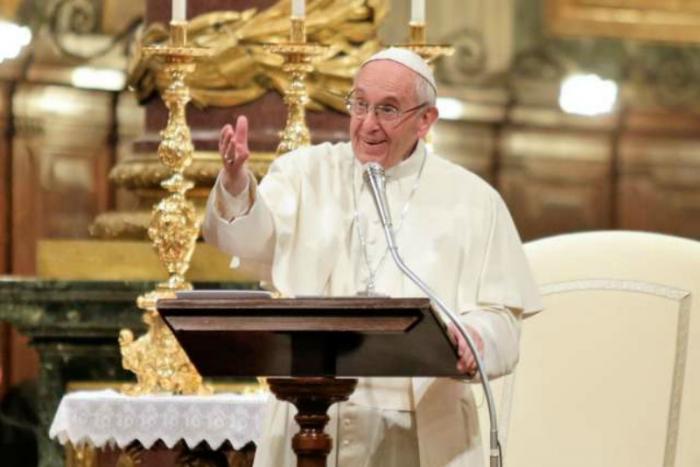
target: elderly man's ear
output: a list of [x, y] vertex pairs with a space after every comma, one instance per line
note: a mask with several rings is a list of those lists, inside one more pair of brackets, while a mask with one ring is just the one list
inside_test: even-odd
[[419, 128], [418, 132], [419, 138], [425, 137], [429, 131], [431, 127], [436, 121], [439, 115], [438, 111], [436, 107], [430, 107], [424, 112], [422, 114], [419, 121]]

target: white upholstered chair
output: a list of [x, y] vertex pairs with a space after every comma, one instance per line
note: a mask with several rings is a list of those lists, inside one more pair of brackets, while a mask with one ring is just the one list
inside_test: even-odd
[[[515, 375], [495, 381], [506, 467], [700, 467], [700, 263], [700, 242], [652, 233], [615, 231], [560, 235], [528, 243], [525, 248], [543, 297], [546, 310], [523, 321], [520, 362]], [[482, 430], [488, 429], [488, 419], [482, 415]]]

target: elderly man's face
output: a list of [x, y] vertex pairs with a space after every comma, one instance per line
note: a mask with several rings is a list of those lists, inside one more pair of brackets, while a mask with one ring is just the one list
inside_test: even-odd
[[391, 105], [402, 111], [421, 105], [416, 94], [416, 80], [420, 78], [409, 68], [389, 60], [379, 60], [368, 63], [360, 70], [355, 80], [353, 98], [364, 102], [373, 107], [362, 117], [351, 115], [350, 130], [352, 145], [356, 157], [361, 163], [378, 162], [386, 169], [394, 166], [410, 155], [418, 139], [424, 137], [437, 117], [437, 110], [433, 107], [423, 107], [401, 115], [396, 121], [386, 122], [379, 121], [373, 110], [375, 105]]

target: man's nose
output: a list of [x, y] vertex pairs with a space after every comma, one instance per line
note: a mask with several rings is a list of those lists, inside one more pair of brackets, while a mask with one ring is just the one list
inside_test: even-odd
[[363, 124], [369, 129], [378, 128], [380, 125], [377, 115], [373, 107], [368, 111], [363, 120]]

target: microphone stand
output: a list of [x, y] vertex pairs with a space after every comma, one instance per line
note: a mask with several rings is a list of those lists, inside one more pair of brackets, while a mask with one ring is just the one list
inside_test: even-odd
[[498, 436], [497, 422], [495, 405], [488, 378], [483, 361], [477, 350], [476, 346], [456, 314], [434, 293], [431, 288], [407, 266], [399, 254], [394, 235], [390, 212], [386, 198], [384, 170], [380, 164], [373, 162], [366, 165], [364, 178], [370, 187], [374, 203], [381, 221], [389, 250], [394, 261], [400, 270], [431, 299], [432, 303], [440, 310], [443, 324], [447, 325], [445, 317], [454, 325], [466, 342], [474, 357], [477, 365], [477, 370], [480, 376], [487, 403], [490, 422], [490, 467], [502, 467], [502, 456], [500, 442]]

